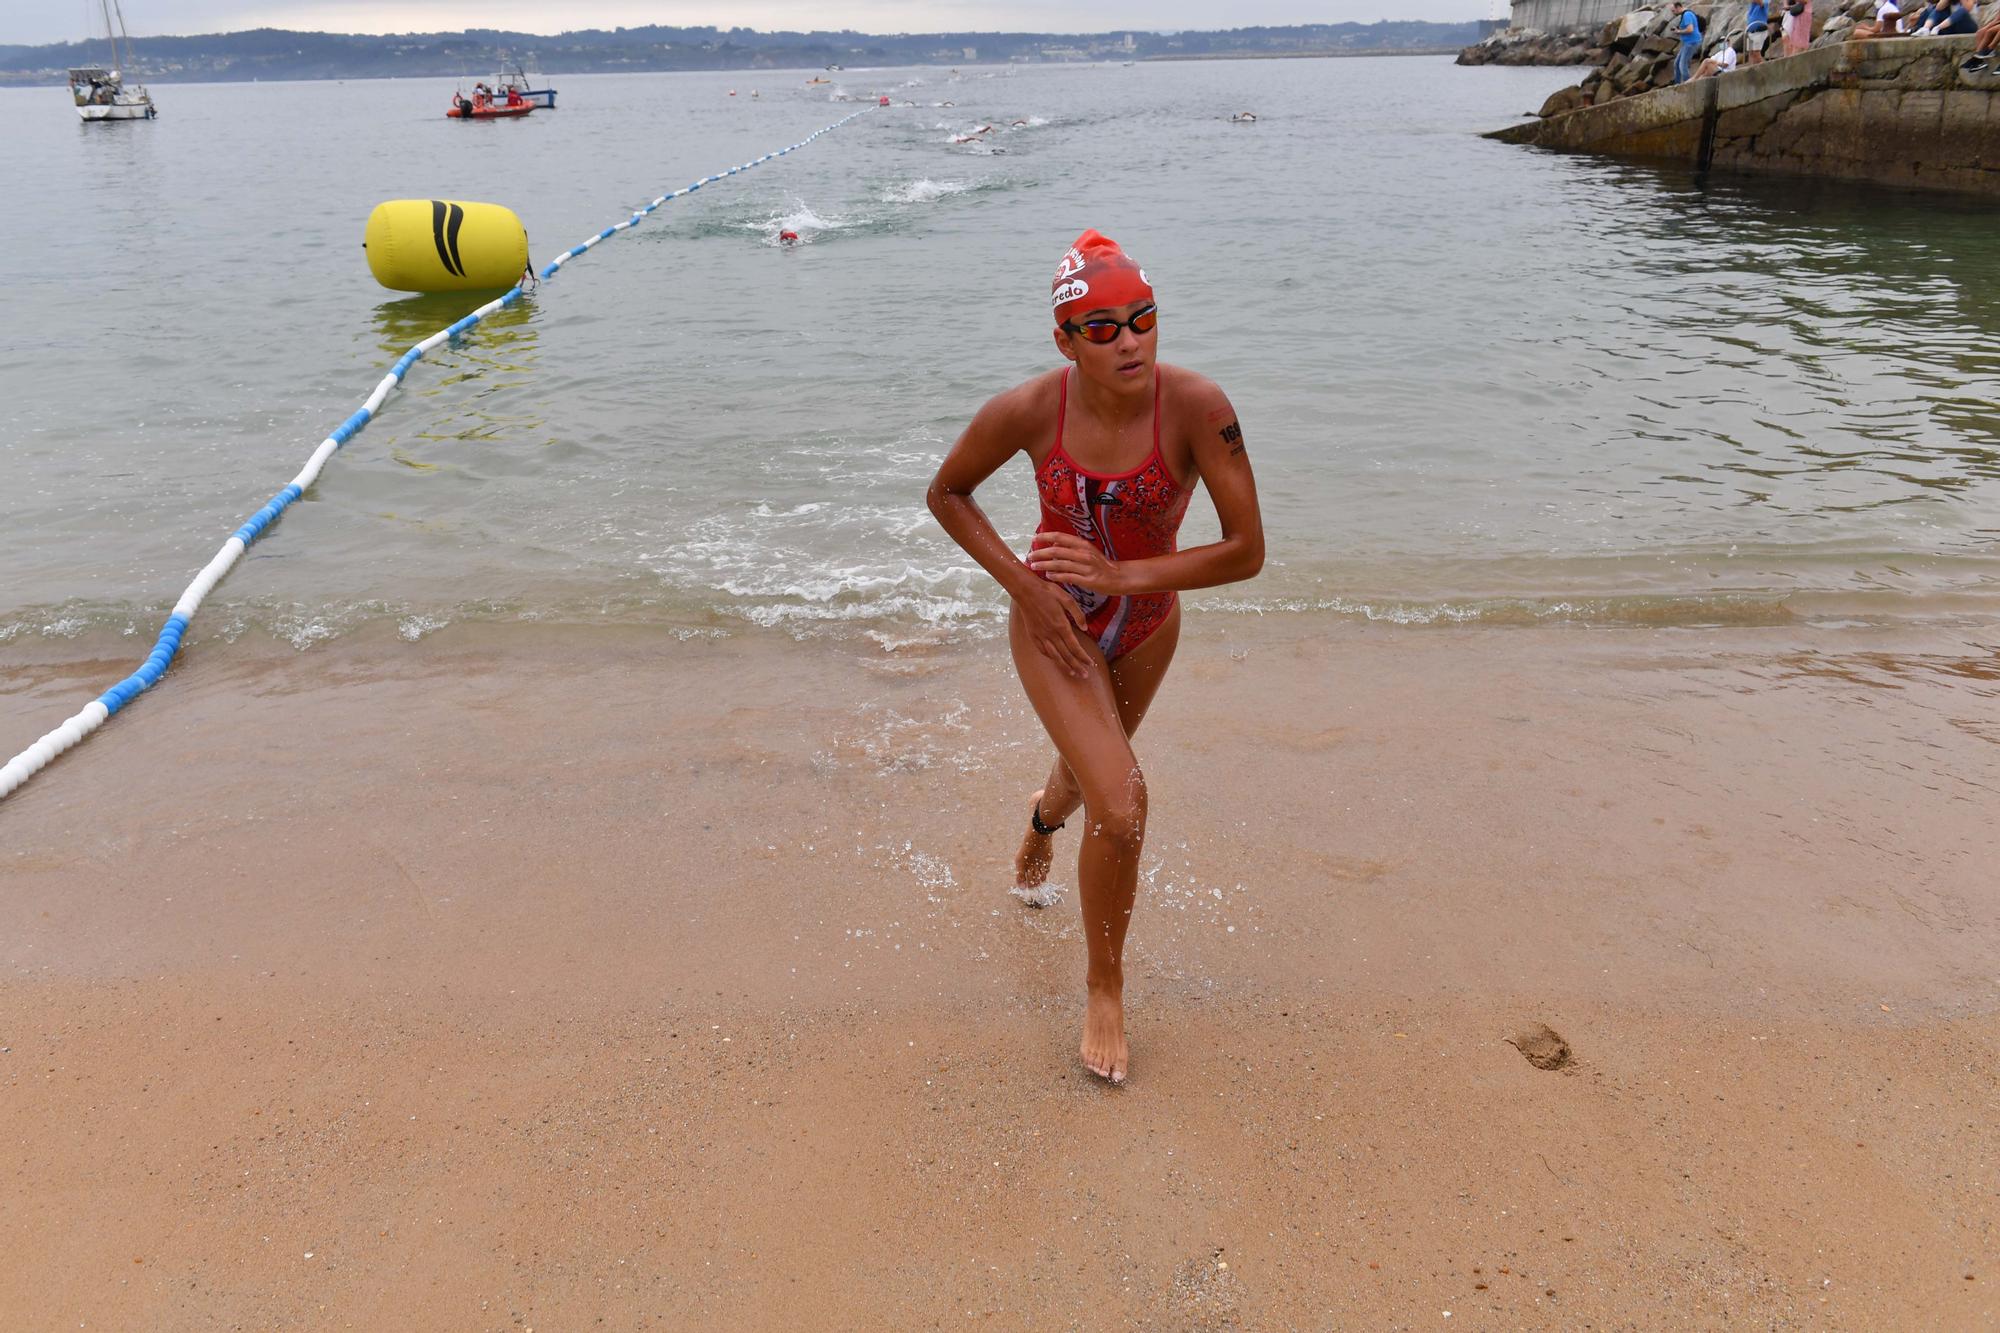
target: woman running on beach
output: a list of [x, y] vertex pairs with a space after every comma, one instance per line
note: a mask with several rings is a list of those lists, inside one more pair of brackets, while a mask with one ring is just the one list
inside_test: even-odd
[[[1086, 230], [1063, 258], [1053, 282], [1054, 343], [1069, 365], [1037, 376], [985, 403], [945, 458], [928, 491], [929, 507], [944, 528], [1010, 594], [1010, 646], [1023, 687], [1057, 749], [1057, 759], [1035, 802], [1015, 867], [1020, 887], [1039, 891], [1052, 861], [1051, 837], [1081, 805], [1084, 816], [1077, 877], [1088, 950], [1081, 1060], [1093, 1074], [1122, 1083], [1129, 1063], [1123, 1018], [1122, 948], [1134, 904], [1147, 807], [1146, 783], [1129, 742], [1172, 662], [1181, 623], [1177, 592], [1249, 579], [1262, 567], [1263, 537], [1254, 481], [1235, 412], [1221, 389], [1199, 374], [1158, 363], [1154, 294], [1143, 270], [1110, 239]], [[1033, 463], [1042, 516], [1025, 563], [1007, 546], [971, 496], [978, 486], [1020, 451]], [[1177, 552], [1175, 536], [1197, 481], [1208, 487], [1223, 535], [1216, 543]]]

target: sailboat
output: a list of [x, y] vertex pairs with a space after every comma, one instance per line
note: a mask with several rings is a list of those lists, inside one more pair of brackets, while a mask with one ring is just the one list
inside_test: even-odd
[[99, 0], [111, 53], [110, 67], [81, 67], [68, 70], [68, 81], [79, 116], [86, 122], [153, 119], [157, 111], [146, 89], [140, 84], [124, 84], [120, 65], [130, 65], [131, 51], [119, 0]]

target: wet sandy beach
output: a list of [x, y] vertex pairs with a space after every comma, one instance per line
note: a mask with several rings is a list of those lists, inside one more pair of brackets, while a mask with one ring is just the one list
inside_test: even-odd
[[[1010, 858], [1048, 750], [994, 644], [883, 655], [753, 634], [718, 640], [548, 627], [446, 630], [416, 645], [358, 636], [303, 654], [244, 643], [193, 650], [158, 689], [0, 808], [0, 1305], [26, 1327], [1041, 1327], [1045, 1328], [1980, 1327], [1999, 1321], [2000, 1056], [2000, 673], [1992, 646], [1919, 630], [1407, 630], [1199, 615], [1138, 747], [1153, 791], [1147, 862], [1128, 962], [1134, 1081], [1119, 1091], [1092, 1082], [1074, 1061], [1082, 960], [1072, 893], [1040, 913], [1009, 897]], [[22, 648], [0, 672], [0, 734], [24, 743], [129, 664], [121, 644]], [[1538, 1022], [1567, 1039], [1568, 1063], [1540, 1069], [1508, 1040]]]

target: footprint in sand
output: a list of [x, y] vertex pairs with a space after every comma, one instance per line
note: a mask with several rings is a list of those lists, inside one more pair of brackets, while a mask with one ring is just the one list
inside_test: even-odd
[[1526, 1026], [1509, 1040], [1532, 1065], [1541, 1070], [1559, 1070], [1569, 1065], [1573, 1059], [1570, 1045], [1555, 1031], [1543, 1023], [1534, 1023]]

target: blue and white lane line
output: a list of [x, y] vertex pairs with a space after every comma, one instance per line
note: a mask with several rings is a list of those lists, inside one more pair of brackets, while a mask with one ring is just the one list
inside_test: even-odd
[[[82, 740], [165, 674], [198, 607], [246, 551], [317, 479], [329, 458], [370, 422], [415, 363], [438, 346], [474, 328], [488, 316], [520, 300], [524, 289], [517, 284], [503, 295], [409, 348], [393, 365], [361, 407], [323, 440], [293, 480], [237, 529], [187, 587], [160, 632], [155, 645], [138, 669], [0, 767], [0, 799], [4, 799], [58, 756]], [[872, 104], [818, 130], [797, 143], [768, 153], [658, 197], [621, 222], [566, 250], [540, 272], [543, 281], [554, 277], [563, 265], [618, 233], [629, 229], [666, 203], [800, 149], [874, 108]]]

